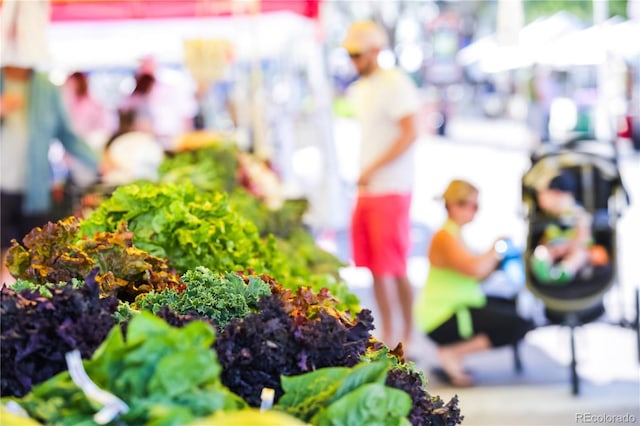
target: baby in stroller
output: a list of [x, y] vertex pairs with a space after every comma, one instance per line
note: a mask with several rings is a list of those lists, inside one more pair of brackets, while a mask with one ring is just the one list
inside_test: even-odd
[[530, 262], [531, 272], [540, 283], [562, 285], [570, 282], [579, 274], [588, 278], [593, 266], [606, 265], [609, 261], [606, 249], [602, 246], [594, 244], [591, 231], [592, 225], [592, 216], [576, 199], [577, 183], [571, 172], [564, 171], [552, 178], [547, 187], [538, 191], [538, 203], [542, 211], [552, 219], [545, 228], [539, 241], [533, 252]]
[[[616, 144], [605, 140], [597, 140], [581, 135], [561, 145], [546, 144], [532, 154], [532, 166], [522, 177], [522, 198], [529, 226], [525, 256], [527, 289], [543, 303], [546, 323], [568, 326], [570, 330], [571, 370], [572, 393], [578, 394], [579, 386], [574, 328], [601, 318], [605, 312], [604, 295], [617, 283], [622, 287], [617, 278], [617, 222], [630, 202], [618, 168]], [[577, 253], [573, 261], [569, 251], [551, 254], [561, 243], [554, 246], [553, 242], [564, 241], [569, 248], [571, 239], [581, 235], [573, 243]], [[620, 324], [632, 324], [623, 319]], [[636, 319], [639, 304], [636, 300]], [[538, 250], [541, 245], [546, 248]]]

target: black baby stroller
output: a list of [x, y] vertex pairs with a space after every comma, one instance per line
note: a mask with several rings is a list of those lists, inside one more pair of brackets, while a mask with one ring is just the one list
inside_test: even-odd
[[[629, 201], [619, 173], [617, 155], [614, 144], [581, 137], [577, 137], [562, 145], [543, 145], [540, 150], [532, 155], [532, 166], [524, 175], [522, 181], [522, 197], [529, 226], [525, 254], [527, 289], [544, 304], [545, 316], [550, 324], [558, 324], [570, 327], [572, 394], [579, 394], [579, 381], [577, 373], [574, 333], [574, 328], [600, 318], [605, 314], [604, 296], [617, 281], [617, 251], [616, 247], [617, 223]], [[569, 172], [575, 179], [577, 186], [574, 197], [593, 216], [592, 233], [594, 244], [603, 246], [608, 254], [609, 261], [606, 265], [591, 267], [588, 274], [580, 274], [567, 284], [559, 286], [541, 282], [532, 273], [529, 260], [545, 229], [552, 219], [543, 212], [538, 204], [537, 191], [548, 183], [550, 179], [562, 172]], [[635, 296], [635, 318], [631, 321], [621, 320], [619, 325], [635, 327], [638, 332], [638, 348], [640, 352], [640, 332], [638, 328], [638, 291]]]

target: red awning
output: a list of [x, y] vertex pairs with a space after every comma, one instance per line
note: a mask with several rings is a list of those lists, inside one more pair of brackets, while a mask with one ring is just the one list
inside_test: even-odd
[[[61, 21], [105, 20], [139, 19], [153, 19], [228, 16], [234, 14], [250, 14], [251, 1], [247, 0], [51, 0], [52, 13], [51, 18], [52, 22]], [[255, 0], [258, 4], [259, 13], [285, 11], [289, 11], [310, 18], [317, 18], [320, 0]]]

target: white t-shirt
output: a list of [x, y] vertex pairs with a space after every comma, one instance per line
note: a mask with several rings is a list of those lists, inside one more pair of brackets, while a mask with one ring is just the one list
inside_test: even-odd
[[[412, 80], [398, 68], [388, 70], [379, 69], [370, 76], [360, 78], [349, 89], [348, 97], [352, 100], [355, 113], [360, 125], [362, 138], [360, 148], [360, 167], [362, 171], [380, 156], [393, 144], [399, 133], [398, 121], [405, 116], [414, 114], [418, 111], [420, 104], [420, 98], [416, 87]], [[414, 145], [411, 145], [405, 152], [374, 174], [367, 188], [368, 192], [373, 194], [410, 193], [413, 186], [414, 172]]]

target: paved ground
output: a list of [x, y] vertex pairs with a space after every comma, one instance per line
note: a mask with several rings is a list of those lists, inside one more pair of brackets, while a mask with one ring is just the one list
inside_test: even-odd
[[[635, 330], [607, 323], [633, 317], [633, 297], [635, 289], [640, 287], [640, 264], [637, 260], [640, 249], [640, 205], [636, 202], [625, 213], [619, 223], [619, 281], [605, 298], [606, 317], [576, 329], [576, 348], [580, 381], [580, 395], [571, 395], [569, 368], [570, 353], [569, 332], [567, 328], [558, 326], [539, 327], [528, 334], [520, 347], [524, 370], [520, 373], [515, 372], [512, 349], [506, 347], [468, 357], [465, 363], [475, 376], [478, 386], [464, 389], [448, 387], [430, 374], [431, 367], [437, 364], [433, 344], [426, 338], [418, 335], [412, 351], [419, 367], [429, 380], [429, 391], [446, 399], [458, 394], [465, 419], [464, 424], [471, 426], [510, 425], [640, 424], [640, 367]], [[418, 144], [419, 167], [412, 211], [416, 242], [410, 264], [410, 277], [417, 292], [424, 281], [428, 268], [424, 253], [431, 233], [442, 221], [445, 212], [435, 198], [453, 177], [470, 178], [481, 190], [481, 208], [475, 222], [466, 232], [469, 242], [490, 241], [501, 235], [509, 235], [522, 244], [526, 236], [527, 225], [522, 216], [520, 197], [520, 178], [530, 166], [529, 155], [532, 143], [525, 128], [513, 122], [460, 119], [450, 122], [447, 138], [425, 137]], [[640, 200], [640, 157], [625, 144], [621, 144], [621, 173], [633, 200]], [[354, 268], [344, 268], [343, 276], [366, 307], [372, 308], [375, 318], [376, 308], [371, 293], [369, 272]], [[522, 293], [521, 307], [524, 312], [543, 322], [542, 305], [524, 289]]]

